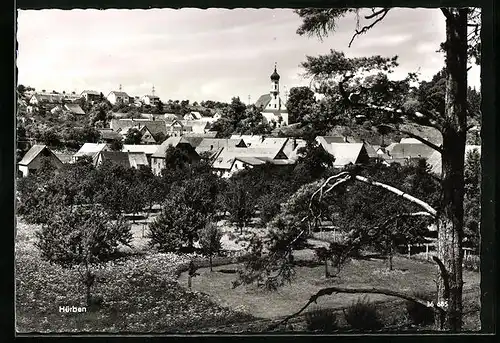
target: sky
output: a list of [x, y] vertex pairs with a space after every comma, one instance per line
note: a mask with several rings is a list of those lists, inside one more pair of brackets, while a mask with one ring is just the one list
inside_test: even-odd
[[[80, 93], [84, 90], [97, 90], [105, 95], [120, 87], [131, 96], [151, 94], [153, 85], [156, 93], [163, 101], [188, 99], [192, 102], [206, 100], [229, 102], [235, 95], [245, 102], [255, 102], [259, 96], [271, 90], [270, 76], [276, 63], [281, 78], [280, 85], [282, 91], [298, 86], [309, 85], [309, 80], [303, 77], [304, 70], [300, 66], [307, 55], [314, 56], [328, 53], [332, 49], [342, 51], [349, 57], [380, 55], [389, 57], [399, 55], [399, 64], [392, 77], [402, 78], [409, 72], [420, 72], [422, 80], [428, 80], [444, 66], [444, 55], [436, 52], [445, 37], [445, 21], [440, 9], [392, 9], [384, 20], [367, 33], [357, 38], [349, 49], [348, 45], [356, 26], [356, 18], [352, 15], [344, 18], [339, 22], [335, 33], [322, 41], [315, 37], [301, 36], [295, 33], [302, 19], [290, 9], [211, 9], [205, 10], [188, 8], [178, 10], [168, 9], [126, 10], [18, 10], [17, 50], [18, 83], [40, 90]], [[480, 70], [474, 66], [469, 73], [469, 84], [479, 90]]]

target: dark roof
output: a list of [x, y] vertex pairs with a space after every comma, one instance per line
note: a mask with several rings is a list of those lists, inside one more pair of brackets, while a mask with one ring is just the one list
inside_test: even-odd
[[106, 161], [110, 161], [128, 168], [130, 167], [130, 163], [128, 153], [119, 151], [102, 151], [100, 154], [101, 157], [103, 162]]
[[108, 140], [113, 140], [115, 139], [120, 140], [122, 139], [122, 135], [118, 133], [111, 130], [99, 130], [101, 137], [101, 139]]
[[255, 105], [256, 107], [260, 107], [264, 109], [265, 109], [271, 100], [271, 95], [269, 94], [265, 94], [261, 96], [260, 96], [258, 100], [256, 101]]
[[349, 143], [349, 140], [348, 142], [347, 137], [341, 136], [318, 136], [320, 137], [325, 140], [325, 141], [327, 144], [336, 143]]
[[153, 120], [140, 123], [142, 127], [143, 126], [146, 126], [153, 136], [161, 132], [165, 134], [167, 133], [167, 130], [165, 121], [164, 121], [160, 119], [156, 120]]
[[191, 144], [191, 146], [195, 148], [203, 141], [204, 137], [200, 137], [186, 136], [185, 134], [184, 138]]

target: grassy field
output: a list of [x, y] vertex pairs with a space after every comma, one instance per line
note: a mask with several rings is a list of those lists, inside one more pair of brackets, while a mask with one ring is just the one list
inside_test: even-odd
[[[274, 292], [267, 292], [252, 286], [248, 286], [232, 289], [231, 285], [236, 275], [217, 271], [235, 269], [239, 266], [234, 264], [215, 267], [213, 273], [207, 268], [197, 269], [201, 275], [193, 279], [192, 291], [185, 288], [187, 281], [184, 273], [177, 277], [190, 259], [206, 263], [206, 258], [195, 254], [187, 255], [163, 254], [155, 252], [148, 244], [147, 233], [147, 223], [154, 219], [154, 215], [147, 219], [143, 218], [132, 224], [133, 241], [131, 248], [123, 247], [124, 258], [105, 265], [97, 273], [100, 280], [93, 293], [104, 297], [104, 305], [96, 312], [64, 314], [58, 311], [59, 306], [84, 306], [84, 290], [78, 279], [79, 275], [77, 269], [65, 269], [41, 260], [39, 251], [34, 245], [34, 233], [40, 227], [19, 221], [16, 242], [16, 328], [18, 332], [212, 332], [262, 331], [273, 320], [294, 312], [306, 302], [309, 296], [321, 288], [331, 285], [350, 287], [383, 287], [409, 292], [416, 286], [421, 290], [431, 292], [436, 289], [432, 280], [435, 270], [433, 264], [395, 256], [393, 272], [387, 273], [385, 260], [355, 260], [349, 263], [337, 278], [324, 279], [324, 266], [306, 267], [297, 267], [295, 281]], [[472, 311], [464, 319], [466, 329], [477, 329], [479, 324], [479, 276], [478, 272], [464, 271], [464, 301], [466, 311]], [[242, 236], [233, 227], [221, 225], [224, 235], [224, 249], [235, 252], [244, 251], [245, 242], [251, 235], [264, 233], [261, 229], [247, 228]], [[400, 323], [405, 314], [400, 302], [384, 296], [370, 295], [370, 301], [383, 301], [379, 307], [388, 326]], [[310, 309], [329, 307], [340, 310], [351, 304], [359, 296], [342, 294], [324, 298]], [[313, 259], [315, 255], [310, 248], [295, 252], [296, 261]], [[294, 322], [294, 330], [304, 330], [304, 322], [299, 320]], [[313, 239], [308, 242], [316, 246], [326, 245], [321, 240]], [[217, 264], [229, 263], [227, 258], [217, 258]]]
[[[65, 269], [41, 260], [39, 251], [34, 245], [34, 233], [39, 227], [32, 225], [27, 225], [19, 221], [16, 242], [16, 330], [21, 333], [38, 332], [44, 333], [57, 332], [176, 332], [203, 331], [208, 327], [251, 320], [251, 316], [217, 305], [207, 295], [186, 290], [176, 282], [177, 269], [195, 256], [169, 254], [151, 253], [128, 256], [105, 266], [96, 272], [100, 280], [93, 293], [104, 297], [104, 304], [98, 311], [83, 313], [59, 313], [59, 306], [85, 306], [84, 290], [78, 279], [80, 273], [75, 269]], [[134, 240], [136, 245], [141, 247], [141, 241]], [[137, 227], [133, 235], [139, 235]]]
[[[237, 269], [239, 265], [234, 265], [214, 268], [214, 273], [205, 268], [198, 271], [201, 275], [193, 279], [193, 289], [206, 294], [221, 306], [229, 307], [259, 318], [268, 319], [277, 318], [292, 314], [302, 307], [307, 301], [310, 296], [322, 288], [330, 286], [367, 288], [372, 287], [386, 288], [403, 292], [410, 292], [417, 290], [432, 293], [436, 288], [432, 278], [436, 270], [434, 265], [400, 257], [394, 257], [394, 271], [388, 271], [385, 261], [375, 259], [369, 260], [352, 260], [345, 268], [337, 278], [324, 279], [324, 266], [308, 267], [296, 267], [296, 277], [292, 283], [272, 292], [259, 289], [254, 286], [241, 286], [233, 290], [231, 285], [236, 275], [217, 271], [223, 269]], [[464, 271], [464, 292], [466, 296], [466, 308], [478, 309], [479, 299], [479, 272]], [[338, 294], [323, 298], [310, 309], [326, 308], [341, 309], [349, 306], [363, 295], [349, 294]], [[395, 300], [394, 298], [382, 295], [367, 295], [368, 300], [375, 302]], [[469, 330], [477, 329], [478, 319], [468, 318]], [[186, 275], [182, 274], [179, 279], [179, 284], [185, 284]], [[472, 316], [480, 316], [477, 310]], [[390, 315], [385, 315], [391, 324]]]

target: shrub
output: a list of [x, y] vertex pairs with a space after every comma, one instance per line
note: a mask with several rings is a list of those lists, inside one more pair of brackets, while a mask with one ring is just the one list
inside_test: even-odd
[[[434, 319], [434, 311], [433, 309], [411, 301], [406, 301], [405, 304], [408, 315], [412, 322], [416, 325], [425, 325], [433, 323]], [[416, 298], [428, 301], [432, 301], [434, 300], [432, 295], [422, 292], [414, 292], [414, 295]]]
[[463, 264], [465, 269], [473, 271], [479, 271], [480, 269], [480, 260], [479, 256], [470, 256], [466, 261], [464, 258]]
[[336, 315], [332, 309], [318, 309], [310, 312], [306, 312], [305, 317], [307, 328], [307, 330], [311, 331], [332, 332], [338, 328]]
[[383, 324], [380, 319], [375, 307], [374, 304], [370, 303], [365, 296], [361, 299], [359, 299], [355, 302], [346, 310], [344, 310], [344, 314], [346, 321], [353, 329], [360, 330], [377, 330], [382, 328]]

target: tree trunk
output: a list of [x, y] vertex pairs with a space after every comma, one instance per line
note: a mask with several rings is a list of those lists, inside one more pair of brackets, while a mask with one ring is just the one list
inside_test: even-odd
[[325, 258], [325, 278], [328, 278], [329, 277], [328, 264], [328, 260], [329, 259]]
[[445, 121], [442, 132], [443, 136], [442, 153], [442, 182], [443, 188], [442, 213], [438, 222], [438, 256], [446, 270], [445, 274], [439, 269], [438, 282], [438, 304], [443, 304], [446, 311], [446, 317], [436, 316], [436, 328], [457, 332], [461, 330], [462, 322], [462, 291], [463, 287], [462, 270], [463, 209], [464, 189], [464, 160], [467, 122], [466, 118], [467, 104], [467, 9], [449, 9], [452, 16], [446, 19], [446, 41], [445, 45], [446, 57], [446, 86], [445, 109]]
[[213, 271], [212, 264], [212, 256], [210, 253], [209, 258], [210, 271], [212, 272]]
[[190, 275], [188, 275], [188, 281], [187, 279], [188, 283], [188, 288], [191, 289], [192, 283], [192, 276]]

